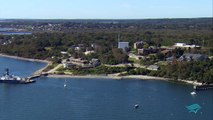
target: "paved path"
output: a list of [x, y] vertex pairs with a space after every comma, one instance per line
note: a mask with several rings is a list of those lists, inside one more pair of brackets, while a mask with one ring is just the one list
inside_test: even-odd
[[49, 75], [49, 73], [53, 73], [58, 69], [64, 65], [62, 64], [58, 64], [57, 66], [47, 72]]

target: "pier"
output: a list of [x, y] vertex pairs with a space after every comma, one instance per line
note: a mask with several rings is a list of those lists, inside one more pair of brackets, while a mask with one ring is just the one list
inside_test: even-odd
[[208, 84], [210, 85], [204, 84], [206, 85], [202, 85], [194, 86], [195, 91], [196, 90], [204, 90], [213, 89], [213, 84]]
[[27, 79], [31, 80], [41, 77], [41, 75], [35, 75], [27, 77]]
[[27, 79], [32, 80], [43, 76], [47, 76], [49, 74], [45, 72], [46, 73], [35, 74], [31, 76], [27, 77]]
[[27, 84], [36, 82], [34, 79], [44, 76], [47, 76], [49, 74], [45, 73], [40, 73], [42, 74], [33, 75], [28, 77], [24, 79], [19, 83], [23, 84]]

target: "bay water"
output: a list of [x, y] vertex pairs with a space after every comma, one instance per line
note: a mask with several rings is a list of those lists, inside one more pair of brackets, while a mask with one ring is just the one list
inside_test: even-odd
[[[193, 85], [180, 84], [154, 80], [148, 80], [126, 79], [119, 80], [96, 78], [97, 79], [91, 78], [54, 78], [40, 77], [35, 84], [20, 85], [22, 84], [0, 84], [0, 120], [213, 120], [213, 90], [199, 91], [193, 96], [189, 93], [193, 91]], [[0, 57], [0, 74], [3, 74], [5, 68], [9, 68], [12, 74], [24, 77], [30, 76], [37, 70], [45, 66], [47, 63], [34, 62], [12, 59], [10, 58]], [[195, 104], [201, 105], [201, 109], [196, 113], [190, 112], [186, 107]], [[140, 105], [136, 110], [134, 106], [136, 104]], [[63, 87], [66, 79], [67, 87]]]

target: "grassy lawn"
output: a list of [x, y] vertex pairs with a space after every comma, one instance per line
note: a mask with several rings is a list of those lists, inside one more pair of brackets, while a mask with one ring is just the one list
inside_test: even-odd
[[134, 63], [136, 63], [140, 64], [140, 60], [133, 58], [128, 58], [128, 60]]

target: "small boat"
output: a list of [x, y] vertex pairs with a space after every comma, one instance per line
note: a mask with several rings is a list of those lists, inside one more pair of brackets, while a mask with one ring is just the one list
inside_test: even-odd
[[66, 81], [65, 79], [64, 86], [64, 87], [68, 86], [66, 85]]
[[196, 95], [196, 92], [194, 91], [190, 93], [192, 94], [190, 95]]
[[139, 106], [140, 105], [136, 104], [134, 105], [135, 109], [139, 108]]

